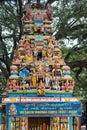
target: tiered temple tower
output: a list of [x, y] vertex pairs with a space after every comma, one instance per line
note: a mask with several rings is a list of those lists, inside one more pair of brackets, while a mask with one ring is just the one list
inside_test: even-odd
[[70, 67], [66, 65], [62, 57], [62, 52], [60, 48], [60, 44], [53, 36], [52, 38], [53, 30], [53, 29], [51, 25], [53, 21], [53, 12], [50, 4], [48, 3], [45, 9], [43, 2], [38, 4], [36, 3], [29, 5], [27, 2], [25, 5], [25, 10], [23, 13], [22, 21], [23, 27], [23, 35], [18, 44], [18, 49], [14, 51], [14, 56], [11, 67], [11, 74], [7, 83], [8, 98], [2, 100], [6, 103], [6, 112], [8, 123], [8, 130], [80, 130], [80, 124], [81, 108], [80, 103], [77, 99], [72, 97], [72, 94], [74, 86], [74, 81], [71, 76], [70, 73]]

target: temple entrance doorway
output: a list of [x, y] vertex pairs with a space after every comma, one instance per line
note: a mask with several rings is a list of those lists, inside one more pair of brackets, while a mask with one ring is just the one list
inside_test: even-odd
[[49, 130], [50, 128], [50, 117], [32, 117], [28, 118], [28, 130]]

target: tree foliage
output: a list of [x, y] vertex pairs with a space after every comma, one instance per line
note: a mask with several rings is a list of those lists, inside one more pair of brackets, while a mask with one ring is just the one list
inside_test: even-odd
[[[6, 2], [0, 6], [0, 46], [1, 44], [0, 53], [0, 67], [5, 77], [5, 78], [9, 78], [8, 77], [10, 73], [10, 67], [13, 56], [13, 53], [17, 46], [17, 43], [21, 36], [20, 36], [22, 32], [21, 27], [21, 14], [23, 13], [19, 12], [23, 10], [20, 10], [21, 6], [19, 1], [19, 3], [15, 2]], [[4, 70], [5, 67], [5, 72], [3, 72]]]
[[[7, 80], [10, 74], [10, 67], [12, 59], [13, 59], [14, 51], [17, 47], [17, 44], [19, 40], [21, 37], [22, 32], [22, 28], [21, 24], [22, 25], [21, 21], [22, 13], [22, 1], [20, 0], [18, 1], [1, 1], [0, 4], [0, 68], [1, 72], [0, 74], [3, 78], [4, 76], [4, 81]], [[1, 86], [0, 88], [2, 91], [2, 85], [0, 85]], [[4, 83], [3, 86], [4, 88]]]
[[[77, 79], [79, 75], [82, 70], [84, 70], [84, 68], [87, 68], [87, 50], [87, 20], [86, 22], [87, 16], [87, 9], [86, 11], [87, 5], [87, 0], [69, 0], [58, 0], [55, 5], [55, 2], [53, 6], [54, 8], [54, 16], [55, 16], [57, 20], [54, 22], [55, 32], [56, 33], [55, 35], [58, 40], [66, 40], [66, 38], [71, 45], [71, 47], [67, 53], [65, 57], [65, 60], [67, 63], [71, 68], [75, 68], [77, 77]], [[55, 23], [56, 21], [56, 25]]]

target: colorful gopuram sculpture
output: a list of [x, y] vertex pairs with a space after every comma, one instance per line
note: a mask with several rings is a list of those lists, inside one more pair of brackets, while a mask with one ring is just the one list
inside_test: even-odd
[[[72, 100], [76, 101], [78, 106], [79, 105], [78, 100], [72, 97], [73, 90], [74, 86], [74, 81], [70, 73], [70, 67], [66, 65], [63, 58], [62, 57], [62, 52], [60, 48], [59, 43], [53, 36], [52, 38], [53, 30], [53, 29], [51, 25], [53, 21], [53, 13], [51, 5], [48, 3], [45, 9], [44, 4], [38, 4], [36, 3], [31, 5], [27, 4], [25, 6], [25, 13], [23, 13], [22, 21], [23, 27], [23, 35], [19, 42], [17, 50], [14, 50], [14, 56], [11, 67], [11, 74], [9, 78], [7, 86], [8, 96], [13, 99], [14, 97], [16, 103], [11, 104], [7, 103], [7, 116], [11, 116], [13, 118], [9, 118], [9, 122], [15, 122], [13, 117], [19, 116], [17, 119], [19, 120], [19, 124], [21, 124], [18, 129], [14, 129], [17, 130], [21, 130], [23, 126], [23, 130], [56, 130], [72, 130], [73, 123], [72, 122], [73, 114], [74, 116], [76, 115], [72, 113], [76, 111], [74, 111], [74, 107], [71, 103], [70, 114], [69, 111], [69, 102], [72, 102]], [[30, 125], [35, 122], [29, 122], [31, 116], [40, 117], [46, 117], [48, 120], [48, 115], [50, 119], [50, 123], [45, 122], [46, 120], [42, 121], [44, 122], [38, 126], [33, 126], [35, 125], [30, 126]], [[12, 107], [15, 107], [16, 111], [16, 114], [11, 113], [9, 109]], [[19, 98], [21, 103], [16, 102], [16, 99], [19, 100]], [[65, 113], [62, 113], [63, 108], [64, 110]], [[65, 107], [62, 108], [63, 104]], [[67, 103], [67, 107], [65, 103]], [[77, 115], [78, 117], [78, 113], [76, 113]], [[8, 129], [10, 130], [10, 126]], [[39, 105], [42, 104], [43, 106]], [[20, 109], [25, 108], [22, 110]], [[23, 103], [26, 102], [26, 104]], [[59, 105], [60, 103], [61, 107]], [[51, 107], [49, 106], [52, 105]], [[43, 120], [42, 118], [40, 119]], [[79, 123], [79, 118], [78, 121]]]
[[22, 90], [22, 83], [21, 85], [22, 80], [25, 80], [26, 84], [24, 85], [27, 86], [26, 85], [29, 79], [29, 87], [27, 88], [28, 87], [24, 87], [25, 89], [37, 89], [41, 82], [44, 83], [45, 90], [47, 89], [61, 91], [73, 91], [74, 83], [74, 82], [70, 74], [70, 69], [66, 64], [62, 58], [62, 51], [60, 50], [58, 41], [54, 38], [52, 36], [53, 30], [51, 24], [53, 19], [53, 15], [51, 5], [49, 4], [48, 3], [45, 11], [44, 8], [43, 8], [37, 5], [32, 4], [31, 9], [28, 3], [26, 6], [26, 12], [24, 17], [24, 14], [22, 19], [23, 27], [23, 31], [25, 36], [23, 36], [19, 42], [19, 45], [18, 50], [15, 51], [15, 53], [11, 68], [11, 74], [9, 82], [9, 87], [8, 85], [9, 91], [16, 89], [12, 87], [10, 87], [11, 85], [10, 83], [14, 81], [12, 80], [17, 80], [17, 84], [21, 87], [15, 87], [20, 89], [18, 90]]

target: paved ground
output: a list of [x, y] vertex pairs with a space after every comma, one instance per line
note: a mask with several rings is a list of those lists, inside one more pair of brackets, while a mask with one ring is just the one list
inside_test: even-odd
[[84, 126], [83, 125], [81, 130], [86, 130], [86, 127]]

